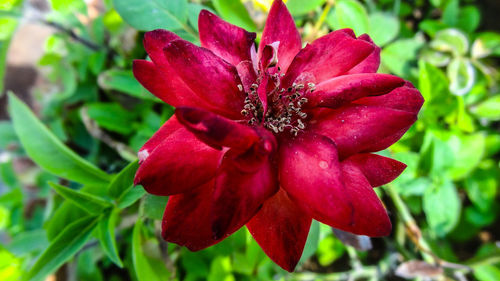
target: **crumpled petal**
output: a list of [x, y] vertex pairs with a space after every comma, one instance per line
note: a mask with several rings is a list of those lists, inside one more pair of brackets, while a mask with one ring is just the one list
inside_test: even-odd
[[292, 201], [284, 190], [280, 189], [275, 195], [266, 201], [260, 210], [246, 225], [249, 231], [266, 254], [277, 264], [287, 271], [292, 272], [300, 259], [307, 239], [312, 219], [305, 211]]
[[310, 75], [314, 77], [314, 81], [309, 81], [317, 84], [323, 81], [346, 73], [365, 59], [372, 53], [374, 46], [370, 43], [363, 40], [356, 39], [350, 29], [342, 29], [330, 33], [314, 41], [301, 50], [293, 60], [289, 67], [287, 72], [282, 81], [285, 88], [290, 86], [301, 75]]
[[192, 251], [198, 251], [215, 244], [222, 240], [214, 240], [211, 227], [212, 209], [211, 210], [214, 185], [214, 181], [210, 181], [191, 192], [177, 195], [170, 196], [164, 214], [162, 222], [162, 235], [165, 240], [169, 242], [175, 243], [181, 246], [185, 246]]
[[[242, 155], [230, 149], [225, 155], [219, 168], [215, 182], [215, 186], [213, 204], [212, 230], [214, 235], [214, 239], [218, 239], [228, 235], [239, 229], [249, 221], [256, 213], [262, 205], [264, 201], [278, 191], [278, 184], [276, 166], [266, 155], [260, 155], [253, 152]], [[245, 167], [247, 161], [254, 162], [251, 172], [241, 166]], [[257, 159], [247, 159], [249, 158], [259, 158]]]
[[363, 40], [370, 43], [374, 46], [374, 48], [371, 54], [369, 55], [362, 61], [350, 70], [349, 70], [347, 74], [366, 73], [376, 73], [378, 70], [380, 63], [380, 56], [381, 48], [376, 45], [367, 33], [362, 35], [358, 37], [358, 39]]
[[364, 73], [362, 74], [356, 74], [339, 76], [322, 82], [316, 85], [316, 90], [313, 92], [308, 92], [305, 96], [308, 100], [307, 107], [314, 107], [318, 106], [322, 107], [337, 108], [345, 104], [366, 96], [374, 96], [386, 94], [399, 87], [405, 84], [404, 80], [396, 76], [385, 74]]
[[300, 50], [302, 46], [301, 43], [301, 38], [293, 19], [282, 0], [275, 0], [270, 10], [263, 32], [258, 51], [258, 57], [261, 58], [265, 46], [270, 45], [276, 42], [279, 42], [278, 57], [278, 61], [277, 66], [281, 69], [282, 73], [285, 73], [288, 67], [295, 56]]
[[351, 203], [353, 208], [352, 219], [352, 223], [345, 225], [330, 225], [336, 228], [356, 234], [361, 235], [366, 235], [372, 237], [386, 236], [390, 234], [391, 228], [391, 223], [386, 210], [370, 184], [361, 171], [354, 165], [348, 162], [343, 162], [339, 165], [341, 166], [342, 181], [345, 186], [345, 191], [351, 199]]
[[407, 166], [403, 163], [393, 159], [375, 154], [364, 153], [360, 154], [356, 154], [346, 159], [341, 163], [348, 163], [358, 168], [363, 174], [369, 182], [372, 187], [381, 186], [388, 183], [392, 181], [400, 175], [404, 170]]
[[[310, 121], [308, 129], [316, 133], [325, 135], [334, 141], [337, 146], [340, 159], [344, 159], [349, 156], [361, 152], [369, 152], [378, 151], [386, 148], [399, 139], [406, 130], [415, 122], [417, 118], [416, 114], [405, 111], [376, 106], [354, 105], [350, 105], [333, 110], [323, 109], [321, 116], [315, 117]], [[384, 140], [384, 142], [378, 143], [379, 140]]]
[[315, 219], [328, 224], [343, 226], [351, 224], [352, 220], [353, 207], [348, 197], [341, 179], [340, 165], [338, 161], [337, 150], [334, 142], [325, 136], [308, 133], [301, 133], [294, 140], [290, 140], [280, 145], [279, 170], [281, 186], [290, 196], [294, 201], [303, 206]]
[[178, 107], [175, 112], [177, 118], [181, 124], [182, 124], [198, 138], [210, 146], [220, 150], [223, 147], [227, 147], [236, 148], [241, 150], [245, 150], [251, 147], [255, 142], [259, 141], [260, 138], [256, 131], [250, 127], [235, 122], [231, 120], [207, 111], [195, 108], [187, 107]]
[[203, 96], [205, 100], [219, 109], [227, 112], [227, 116], [233, 119], [237, 119], [241, 117], [240, 111], [243, 108], [244, 94], [240, 92], [237, 85], [241, 84], [236, 68], [210, 51], [183, 40], [174, 40], [165, 47], [164, 51], [169, 64], [176, 72], [185, 84], [194, 92]]
[[[205, 183], [215, 177], [217, 168], [219, 166], [223, 152], [210, 147], [196, 138], [194, 135], [183, 127], [182, 127], [167, 135], [161, 142], [140, 165], [135, 177], [134, 183], [143, 185], [147, 192], [156, 195], [163, 196], [187, 192]], [[164, 134], [161, 129], [159, 135], [155, 135], [152, 140], [146, 144], [148, 148], [155, 143], [157, 138]], [[193, 155], [190, 157], [185, 157], [188, 155]]]
[[251, 33], [241, 28], [226, 22], [207, 10], [202, 10], [199, 15], [198, 23], [201, 46], [210, 50], [215, 54], [233, 65], [237, 65], [242, 61], [251, 60], [250, 53], [251, 46], [253, 45], [256, 35], [255, 33]]

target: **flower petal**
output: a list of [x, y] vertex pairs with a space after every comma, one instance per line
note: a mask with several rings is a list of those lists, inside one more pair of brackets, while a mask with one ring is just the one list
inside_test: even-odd
[[371, 54], [369, 55], [362, 61], [350, 70], [349, 69], [348, 74], [365, 73], [376, 73], [379, 67], [380, 63], [380, 56], [381, 48], [374, 44], [374, 43], [368, 34], [364, 34], [360, 36], [359, 35], [358, 39], [363, 40], [370, 43], [374, 46], [374, 48]]
[[263, 50], [266, 45], [270, 45], [275, 42], [279, 42], [278, 57], [278, 61], [277, 65], [281, 68], [282, 73], [285, 73], [288, 67], [295, 56], [300, 50], [302, 46], [301, 43], [301, 38], [293, 19], [282, 0], [275, 0], [271, 8], [263, 31], [262, 38], [259, 45], [259, 59], [262, 55]]
[[176, 107], [179, 106], [194, 106], [212, 111], [225, 116], [231, 116], [235, 114], [228, 114], [227, 110], [216, 108], [201, 98], [188, 87], [168, 65], [160, 67], [152, 62], [144, 60], [134, 60], [133, 65], [133, 73], [135, 77], [147, 90], [166, 103]]
[[154, 150], [170, 135], [179, 129], [184, 127], [179, 123], [177, 119], [174, 115], [162, 125], [158, 131], [142, 146], [138, 153], [139, 163], [141, 163], [147, 159], [149, 155], [151, 155]]
[[337, 108], [345, 104], [366, 96], [373, 96], [382, 95], [390, 92], [396, 88], [404, 85], [405, 81], [402, 79], [396, 76], [385, 74], [362, 73], [364, 74], [356, 74], [339, 76], [322, 82], [316, 85], [316, 90], [313, 92], [307, 92], [305, 97], [309, 100], [306, 105], [309, 107], [314, 107], [318, 106], [322, 107]]
[[162, 222], [162, 235], [165, 240], [169, 242], [175, 243], [181, 246], [185, 246], [192, 251], [197, 251], [215, 244], [222, 240], [214, 240], [212, 235], [211, 224], [212, 211], [211, 210], [211, 200], [213, 196], [214, 181], [211, 181], [189, 193], [170, 196], [165, 211]]
[[[210, 147], [196, 138], [194, 135], [183, 127], [182, 127], [167, 135], [164, 139], [150, 154], [141, 164], [136, 174], [134, 181], [135, 184], [141, 184], [149, 193], [161, 196], [176, 194], [187, 192], [205, 183], [215, 177], [217, 168], [222, 158], [223, 152]], [[166, 135], [160, 130], [160, 135]], [[154, 135], [155, 140], [160, 136]], [[192, 157], [186, 157], [186, 155], [192, 155]], [[157, 141], [153, 140], [151, 144]]]
[[404, 163], [382, 156], [374, 154], [364, 153], [362, 154], [357, 154], [350, 157], [343, 161], [342, 163], [348, 163], [358, 168], [363, 174], [367, 179], [372, 187], [381, 186], [388, 183], [392, 181], [396, 178], [403, 172], [406, 167]]
[[342, 29], [330, 33], [316, 40], [308, 45], [297, 54], [290, 65], [283, 81], [285, 88], [290, 86], [301, 75], [312, 75], [315, 81], [309, 81], [317, 84], [323, 81], [346, 73], [365, 59], [372, 53], [374, 46], [368, 42], [354, 38], [351, 29]]
[[396, 89], [385, 95], [380, 96], [366, 97], [355, 101], [356, 104], [370, 105], [375, 106], [380, 106], [409, 112], [417, 114], [425, 101], [419, 91], [408, 81], [404, 86]]
[[250, 60], [250, 50], [254, 42], [256, 35], [255, 33], [251, 33], [241, 28], [226, 22], [207, 10], [202, 10], [199, 15], [199, 19], [198, 23], [201, 46], [210, 50], [215, 54], [233, 65], [238, 65], [241, 61]]
[[161, 29], [157, 29], [144, 34], [143, 44], [146, 51], [150, 57], [153, 62], [160, 67], [164, 67], [168, 65], [163, 49], [168, 45], [171, 41], [181, 39], [181, 38], [174, 33], [166, 30]]
[[416, 114], [394, 109], [375, 106], [354, 105], [350, 105], [334, 110], [329, 110], [323, 109], [322, 116], [313, 117], [309, 124], [309, 129], [313, 132], [324, 135], [332, 139], [337, 146], [340, 159], [344, 159], [349, 156], [359, 152], [369, 152], [378, 151], [386, 148], [399, 139], [402, 135], [416, 120]]
[[207, 144], [215, 148], [220, 150], [223, 146], [245, 150], [252, 146], [260, 138], [256, 131], [246, 125], [242, 125], [231, 120], [207, 111], [195, 108], [187, 107], [178, 107], [175, 112], [176, 115], [180, 123], [182, 124], [198, 138]]
[[[253, 154], [241, 155], [233, 150], [229, 150], [224, 157], [215, 181], [215, 185], [213, 206], [212, 230], [214, 235], [214, 239], [218, 239], [230, 234], [237, 230], [247, 223], [256, 213], [262, 205], [264, 201], [277, 192], [278, 188], [277, 172], [275, 167], [268, 158]], [[240, 167], [245, 165], [246, 160], [255, 163], [252, 171], [248, 172], [247, 169], [241, 169]], [[251, 159], [246, 158], [257, 158], [261, 160]]]
[[247, 224], [247, 228], [257, 242], [263, 250], [274, 262], [287, 271], [292, 272], [300, 259], [306, 242], [312, 220], [305, 210], [302, 209], [290, 199], [287, 193], [282, 188], [275, 195], [266, 201], [260, 210]]
[[391, 223], [386, 210], [370, 184], [363, 174], [360, 169], [348, 162], [342, 162], [341, 165], [342, 180], [345, 186], [345, 189], [351, 199], [353, 208], [352, 221], [349, 225], [330, 225], [336, 228], [356, 234], [361, 235], [366, 235], [372, 237], [376, 237], [389, 235], [391, 230]]
[[236, 68], [210, 51], [204, 48], [198, 47], [191, 43], [183, 40], [174, 40], [164, 49], [169, 65], [173, 68], [186, 85], [194, 92], [204, 96], [206, 101], [213, 105], [217, 108], [226, 110], [230, 117], [236, 119], [241, 117], [240, 111], [243, 107], [244, 93], [240, 92], [237, 85], [241, 84]]
[[352, 214], [353, 210], [342, 183], [336, 147], [333, 141], [324, 136], [308, 133], [301, 133], [296, 139], [280, 144], [279, 161], [280, 184], [295, 202], [302, 205], [314, 218], [322, 222], [343, 226], [348, 225], [352, 222]]

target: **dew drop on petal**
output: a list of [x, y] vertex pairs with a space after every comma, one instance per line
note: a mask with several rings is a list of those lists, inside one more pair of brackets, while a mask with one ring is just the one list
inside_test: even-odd
[[327, 169], [329, 165], [328, 164], [327, 162], [322, 160], [322, 161], [319, 162], [319, 167], [323, 169]]

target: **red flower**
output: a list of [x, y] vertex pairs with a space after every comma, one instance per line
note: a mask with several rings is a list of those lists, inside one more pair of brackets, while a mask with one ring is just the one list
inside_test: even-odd
[[181, 39], [173, 33], [163, 30], [155, 30], [145, 34], [144, 45], [152, 61], [136, 60], [133, 66], [134, 75], [145, 88], [167, 103], [177, 107], [175, 114], [139, 151], [140, 167], [134, 180], [152, 194], [170, 197], [164, 214], [162, 234], [165, 240], [185, 246], [192, 250], [199, 250], [219, 242], [245, 225], [267, 255], [284, 269], [292, 272], [301, 256], [312, 219], [345, 231], [371, 236], [382, 236], [390, 234], [391, 224], [386, 211], [373, 189], [395, 179], [406, 167], [403, 163], [371, 153], [386, 148], [398, 140], [416, 120], [423, 98], [410, 83], [391, 75], [377, 74], [380, 50], [366, 34], [356, 38], [351, 29], [337, 30], [313, 42], [302, 49], [301, 39], [291, 16], [281, 0], [276, 0], [271, 9], [258, 50], [254, 46], [255, 35], [222, 20], [208, 11], [202, 11], [199, 17], [200, 47]]

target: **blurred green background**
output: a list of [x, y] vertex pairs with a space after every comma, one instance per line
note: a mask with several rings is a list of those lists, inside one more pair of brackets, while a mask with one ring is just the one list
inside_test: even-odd
[[330, 227], [314, 222], [300, 263], [295, 273], [285, 272], [266, 257], [245, 228], [217, 245], [196, 253], [162, 241], [159, 231], [166, 198], [149, 195], [140, 186], [132, 188], [132, 179], [137, 167], [135, 152], [173, 113], [173, 108], [161, 102], [143, 88], [131, 75], [132, 60], [147, 57], [141, 42], [144, 32], [158, 28], [170, 29], [187, 40], [197, 43], [197, 17], [200, 9], [209, 9], [230, 22], [261, 34], [271, 0], [50, 0], [0, 0], [0, 143], [0, 280], [135, 280], [139, 281], [178, 280], [455, 280], [500, 281], [500, 238], [498, 190], [500, 181], [500, 91], [498, 87], [500, 55], [500, 2], [496, 0], [415, 0], [411, 1], [389, 0], [286, 0], [305, 43], [336, 29], [350, 27], [359, 35], [367, 32], [382, 49], [381, 72], [395, 74], [413, 82], [426, 100], [417, 122], [399, 142], [381, 153], [405, 162], [409, 167], [395, 182], [376, 190], [388, 208], [393, 225], [392, 236], [372, 239], [334, 233]]

